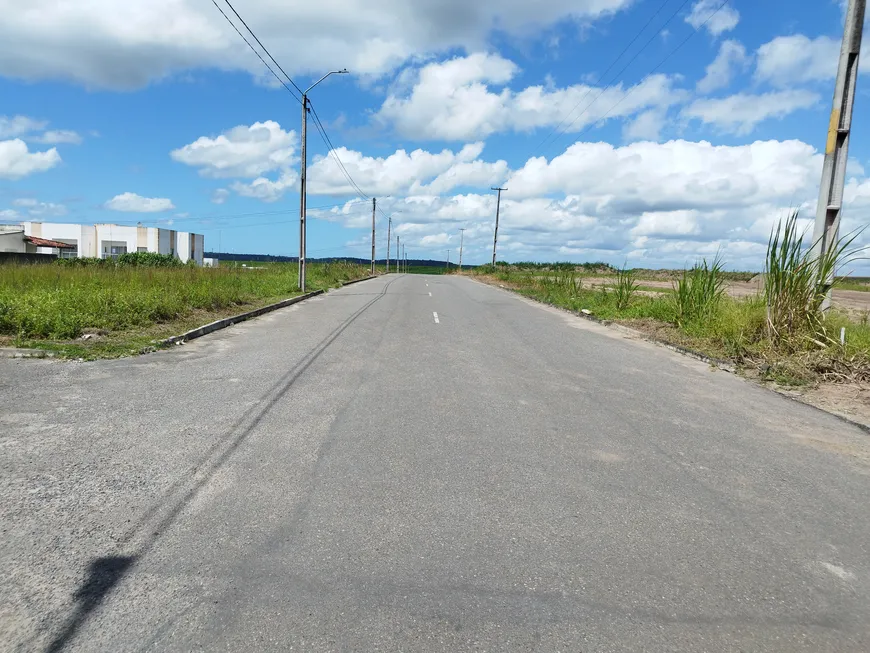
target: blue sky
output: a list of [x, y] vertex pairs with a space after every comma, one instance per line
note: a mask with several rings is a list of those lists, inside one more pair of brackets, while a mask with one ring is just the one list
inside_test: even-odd
[[[459, 247], [459, 229], [465, 228], [465, 261], [486, 262], [491, 253], [496, 184], [510, 189], [503, 195], [499, 258], [505, 260], [601, 260], [647, 267], [679, 266], [721, 250], [730, 268], [760, 269], [769, 227], [792, 206], [813, 217], [843, 17], [842, 2], [679, 0], [503, 0], [410, 2], [399, 0], [326, 0], [314, 6], [256, 0], [235, 0], [234, 6], [297, 84], [305, 88], [325, 71], [347, 67], [352, 74], [328, 78], [310, 97], [346, 169], [366, 196], [379, 198], [378, 257], [385, 254], [387, 214], [413, 257], [442, 258]], [[98, 0], [88, 3], [0, 0], [6, 19], [0, 29], [0, 219], [165, 225], [206, 234], [206, 250], [295, 255], [298, 251], [299, 104], [270, 75], [209, 0]], [[352, 190], [309, 120], [309, 256], [369, 256], [371, 201]], [[847, 230], [867, 223], [870, 213], [870, 72], [866, 55], [858, 85], [844, 216]]]

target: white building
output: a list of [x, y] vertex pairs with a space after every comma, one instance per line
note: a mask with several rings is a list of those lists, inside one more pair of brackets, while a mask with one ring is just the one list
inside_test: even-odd
[[37, 253], [55, 254], [65, 258], [85, 257], [102, 258], [116, 257], [127, 252], [149, 252], [177, 256], [182, 262], [195, 261], [198, 265], [203, 265], [204, 235], [145, 226], [125, 226], [110, 224], [89, 225], [58, 223], [24, 222], [17, 228], [24, 231], [20, 249], [12, 249], [12, 232], [10, 227], [4, 228], [4, 236], [0, 241], [0, 245], [7, 251], [34, 251], [32, 239], [42, 239], [75, 246], [75, 248], [35, 247]]

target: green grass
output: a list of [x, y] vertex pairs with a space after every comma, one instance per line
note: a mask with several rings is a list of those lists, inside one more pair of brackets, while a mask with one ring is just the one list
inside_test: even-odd
[[[557, 270], [545, 275], [504, 267], [485, 275], [475, 270], [473, 274], [504, 285], [525, 296], [576, 312], [586, 309], [600, 319], [619, 322], [642, 330], [662, 340], [692, 349], [715, 359], [732, 361], [747, 372], [781, 384], [800, 385], [821, 380], [870, 380], [870, 317], [855, 322], [845, 314], [831, 310], [821, 324], [828, 336], [823, 341], [809, 333], [785, 347], [771, 340], [767, 325], [767, 308], [764, 296], [736, 298], [718, 292], [723, 278], [714, 273], [713, 267], [701, 265], [685, 272], [687, 278], [682, 307], [677, 289], [656, 289], [656, 296], [632, 293], [627, 301], [621, 301], [615, 287], [585, 286], [583, 275]], [[840, 327], [846, 327], [846, 345], [839, 345]]]
[[853, 280], [846, 277], [844, 280], [840, 281], [835, 285], [838, 290], [846, 290], [866, 292], [870, 292], [870, 282]]
[[[43, 346], [67, 351], [114, 346], [124, 351], [160, 336], [164, 337], [194, 326], [299, 294], [296, 264], [272, 264], [261, 270], [234, 268], [100, 266], [42, 265], [0, 265], [0, 336], [8, 343], [24, 346]], [[310, 264], [307, 277], [308, 290], [326, 289], [368, 275], [368, 268], [353, 263]], [[86, 344], [75, 340], [86, 333], [97, 333], [96, 342]]]

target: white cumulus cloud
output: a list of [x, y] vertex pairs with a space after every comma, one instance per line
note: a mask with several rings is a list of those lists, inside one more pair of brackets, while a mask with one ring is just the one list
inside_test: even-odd
[[296, 188], [298, 181], [298, 176], [295, 171], [285, 170], [274, 180], [264, 177], [259, 177], [248, 183], [238, 182], [231, 183], [231, 189], [241, 196], [258, 199], [267, 202], [273, 202], [278, 200], [287, 192]]
[[199, 169], [200, 176], [215, 178], [231, 178], [235, 177], [252, 178], [267, 172], [287, 167], [295, 161], [294, 156], [297, 138], [294, 131], [284, 131], [277, 122], [269, 120], [264, 122], [257, 122], [249, 126], [241, 125], [233, 128], [215, 137], [204, 136], [189, 144], [172, 151], [170, 155], [174, 160]]
[[[0, 75], [30, 80], [57, 79], [76, 82], [88, 87], [137, 88], [178, 71], [211, 67], [227, 70], [246, 70], [262, 75], [262, 66], [212, 4], [198, 0], [91, 0], [85, 3], [62, 0], [30, 0], [24, 7], [19, 0], [0, 0]], [[591, 21], [631, 6], [633, 0], [552, 0], [538, 4], [523, 0], [446, 0], [418, 2], [403, 0], [326, 0], [316, 5], [268, 0], [248, 0], [239, 9], [251, 27], [290, 74], [319, 74], [324, 70], [346, 67], [358, 73], [384, 73], [411, 58], [436, 52], [480, 49], [494, 30], [520, 37], [537, 34], [563, 19]]]
[[409, 91], [401, 86], [389, 94], [375, 118], [383, 124], [394, 126], [400, 134], [416, 139], [470, 140], [505, 131], [524, 132], [538, 128], [559, 126], [564, 132], [575, 133], [602, 119], [627, 117], [652, 108], [666, 108], [685, 100], [687, 92], [674, 88], [674, 78], [664, 75], [653, 75], [632, 87], [624, 87], [620, 84], [607, 88], [579, 84], [563, 88], [553, 88], [537, 85], [516, 92], [503, 86], [519, 72], [516, 64], [496, 54], [476, 53], [442, 62], [429, 63], [418, 70], [404, 73], [401, 81], [414, 80]]
[[171, 200], [164, 198], [147, 198], [131, 192], [125, 192], [107, 201], [104, 205], [106, 209], [123, 212], [152, 213], [167, 211], [176, 208]]
[[[573, 258], [649, 267], [690, 265], [698, 256], [713, 256], [720, 249], [729, 267], [760, 270], [771, 226], [793, 207], [801, 207], [808, 220], [813, 214], [823, 156], [811, 146], [800, 141], [759, 141], [738, 147], [677, 140], [663, 143], [641, 142], [618, 147], [607, 143], [577, 142], [551, 161], [541, 157], [531, 158], [520, 169], [510, 172], [504, 185], [510, 189], [502, 195], [499, 258], [509, 260]], [[393, 230], [416, 256], [443, 256], [445, 248], [457, 248], [460, 228], [465, 228], [466, 261], [483, 262], [491, 255], [495, 194], [480, 186], [460, 193], [430, 192], [422, 183], [415, 193], [378, 200], [385, 213], [393, 213]], [[851, 221], [843, 229], [870, 220], [870, 183], [859, 166], [852, 166], [845, 196]], [[317, 212], [317, 216], [354, 228], [367, 228], [371, 218], [371, 203], [353, 199], [342, 207]], [[366, 254], [363, 240], [349, 244]], [[387, 158], [371, 160], [370, 165], [382, 167]], [[474, 160], [489, 163], [479, 155]]]
[[83, 139], [77, 132], [70, 130], [49, 130], [36, 136], [28, 137], [28, 141], [46, 144], [70, 144], [77, 145], [82, 143]]
[[222, 204], [226, 202], [230, 195], [230, 191], [224, 188], [218, 188], [212, 192], [211, 198], [211, 202], [215, 204]]
[[43, 172], [52, 168], [61, 163], [61, 158], [55, 147], [43, 152], [30, 152], [26, 143], [20, 139], [0, 141], [0, 178], [18, 179], [37, 172]]
[[12, 201], [13, 206], [25, 209], [28, 215], [32, 217], [58, 217], [67, 214], [67, 209], [65, 205], [51, 202], [42, 202], [32, 198], [18, 198]]
[[729, 85], [736, 72], [746, 68], [749, 62], [745, 47], [736, 40], [726, 40], [721, 43], [717, 56], [711, 64], [707, 66], [705, 76], [698, 82], [697, 87], [698, 92], [705, 94]]
[[786, 87], [798, 83], [829, 79], [835, 76], [839, 59], [840, 41], [823, 35], [813, 40], [802, 34], [778, 37], [759, 47], [757, 54], [757, 66], [755, 74], [756, 79], [767, 82], [775, 86]]
[[[458, 153], [447, 149], [434, 153], [419, 149], [408, 152], [401, 149], [386, 157], [370, 157], [345, 148], [338, 148], [337, 154], [350, 175], [366, 194], [380, 196], [396, 194], [445, 193], [457, 187], [488, 185], [502, 181], [509, 170], [506, 161], [486, 162], [479, 159], [483, 149], [483, 143], [478, 142], [465, 145]], [[346, 179], [331, 156], [318, 157], [310, 169], [309, 190], [312, 194], [355, 194], [355, 190]]]
[[48, 122], [38, 120], [22, 115], [15, 116], [0, 116], [0, 139], [5, 138], [11, 138], [19, 136], [44, 129]]
[[703, 26], [714, 36], [717, 36], [724, 32], [733, 30], [739, 22], [740, 14], [731, 4], [721, 0], [698, 0], [693, 5], [689, 14], [684, 20], [697, 30]]
[[771, 118], [781, 118], [793, 112], [817, 106], [821, 99], [817, 93], [804, 90], [785, 90], [755, 95], [742, 93], [723, 98], [705, 98], [696, 100], [682, 110], [682, 116], [691, 119], [697, 119], [706, 124], [712, 125], [722, 131], [744, 135], [750, 133], [759, 123]]

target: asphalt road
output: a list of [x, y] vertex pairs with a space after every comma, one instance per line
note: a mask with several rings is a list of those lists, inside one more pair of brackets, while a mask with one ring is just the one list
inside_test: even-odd
[[132, 359], [86, 363], [0, 359], [0, 575], [0, 650], [33, 651], [869, 651], [870, 634], [870, 436], [832, 417], [682, 356], [467, 279], [392, 275], [343, 289], [168, 351]]

